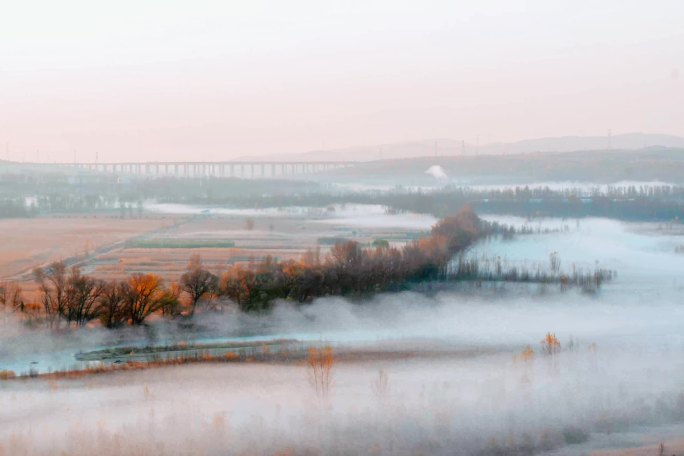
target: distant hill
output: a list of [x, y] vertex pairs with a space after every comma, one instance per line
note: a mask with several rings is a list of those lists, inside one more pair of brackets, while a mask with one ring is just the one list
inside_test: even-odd
[[439, 182], [448, 182], [467, 185], [478, 184], [551, 182], [566, 181], [608, 183], [623, 181], [660, 181], [670, 183], [684, 184], [684, 148], [667, 148], [656, 146], [637, 150], [592, 150], [569, 152], [545, 152], [490, 155], [423, 157], [366, 162], [349, 167], [329, 171], [319, 177], [323, 179], [340, 182], [353, 181], [407, 186], [416, 185], [435, 185], [438, 181], [427, 170], [438, 167], [445, 176]]
[[608, 136], [573, 136], [530, 139], [509, 143], [492, 143], [479, 146], [457, 140], [444, 138], [430, 139], [397, 143], [360, 146], [340, 149], [320, 150], [294, 154], [272, 155], [253, 157], [242, 157], [239, 159], [252, 160], [333, 161], [341, 159], [355, 161], [370, 161], [424, 157], [520, 154], [538, 152], [567, 152], [585, 150], [634, 150], [657, 146], [673, 148], [684, 148], [684, 138], [671, 135], [636, 133], [613, 135], [609, 140]]
[[611, 136], [573, 136], [532, 139], [509, 143], [489, 144], [479, 148], [479, 153], [490, 154], [515, 154], [537, 152], [569, 152], [585, 150], [633, 150], [659, 146], [667, 148], [684, 148], [684, 138], [671, 135], [634, 133]]

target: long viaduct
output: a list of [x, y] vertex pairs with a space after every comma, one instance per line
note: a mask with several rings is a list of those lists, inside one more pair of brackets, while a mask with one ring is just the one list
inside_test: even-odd
[[286, 177], [319, 173], [328, 170], [350, 167], [357, 163], [352, 161], [249, 161], [225, 161], [223, 162], [131, 162], [109, 163], [68, 163], [56, 164], [56, 166], [82, 169], [97, 172], [127, 175], [157, 177], [167, 176], [180, 177], [230, 177], [253, 178]]

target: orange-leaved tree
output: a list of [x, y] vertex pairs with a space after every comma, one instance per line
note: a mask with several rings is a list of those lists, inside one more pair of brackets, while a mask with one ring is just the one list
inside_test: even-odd
[[157, 275], [149, 273], [145, 274], [138, 273], [131, 276], [128, 281], [129, 287], [127, 299], [127, 309], [131, 324], [138, 325], [142, 324], [147, 317], [153, 313], [161, 309], [164, 303], [164, 297], [163, 280]]
[[560, 352], [561, 348], [560, 340], [556, 337], [554, 333], [548, 332], [544, 338], [541, 342], [542, 350], [543, 353], [549, 355], [554, 355]]

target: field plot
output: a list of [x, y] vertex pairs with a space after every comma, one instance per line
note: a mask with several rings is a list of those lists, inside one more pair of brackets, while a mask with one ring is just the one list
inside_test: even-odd
[[87, 272], [104, 279], [119, 279], [134, 273], [156, 273], [166, 280], [176, 281], [184, 271], [191, 256], [197, 254], [201, 255], [203, 263], [207, 268], [215, 272], [221, 272], [227, 265], [237, 262], [248, 262], [253, 259], [257, 260], [264, 256], [269, 255], [282, 259], [297, 258], [302, 254], [300, 250], [271, 249], [265, 250], [211, 247], [213, 248], [127, 248], [108, 253], [90, 261], [84, 269]]
[[305, 251], [319, 249], [323, 255], [336, 241], [351, 240], [370, 246], [377, 239], [386, 240], [392, 244], [402, 244], [425, 233], [432, 223], [432, 218], [411, 214], [397, 216], [385, 215], [381, 206], [348, 205], [331, 211], [318, 208], [302, 208], [298, 211], [255, 210], [247, 213], [226, 211], [208, 215], [190, 211], [186, 208], [179, 213], [162, 213], [148, 212], [145, 218], [135, 219], [72, 217], [2, 220], [0, 224], [4, 242], [0, 249], [0, 277], [17, 277], [29, 294], [35, 288], [29, 273], [32, 268], [56, 260], [66, 260], [68, 264], [79, 263], [84, 271], [105, 279], [120, 278], [133, 273], [148, 272], [157, 273], [167, 280], [177, 280], [191, 255], [200, 254], [208, 267], [219, 272], [231, 264], [251, 262], [269, 256], [282, 260], [298, 259]]
[[51, 218], [15, 219], [0, 220], [0, 229], [3, 241], [0, 247], [0, 277], [10, 277], [29, 270], [34, 267], [50, 261], [73, 258], [84, 258], [95, 253], [104, 246], [121, 242], [146, 233], [170, 226], [175, 222], [170, 218], [157, 217], [140, 219], [132, 219], [81, 217]]
[[299, 213], [253, 212], [246, 218], [243, 213], [211, 215], [196, 215], [182, 223], [164, 230], [139, 237], [123, 244], [121, 249], [114, 250], [87, 261], [84, 270], [102, 278], [121, 278], [132, 273], [153, 272], [168, 280], [176, 281], [184, 270], [191, 255], [200, 254], [205, 266], [218, 273], [231, 264], [257, 261], [268, 256], [282, 260], [299, 259], [305, 251], [319, 249], [323, 256], [334, 243], [341, 240], [354, 240], [368, 247], [380, 238], [392, 244], [403, 244], [424, 234], [430, 227], [432, 219], [412, 214], [400, 217], [379, 215], [376, 207], [356, 207], [347, 210], [328, 213], [324, 212], [313, 218], [306, 215], [311, 212], [303, 210]]

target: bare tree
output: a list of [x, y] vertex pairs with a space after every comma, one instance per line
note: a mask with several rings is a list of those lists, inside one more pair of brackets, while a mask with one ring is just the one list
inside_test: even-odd
[[388, 374], [382, 369], [378, 371], [378, 375], [375, 379], [372, 384], [372, 389], [373, 391], [379, 399], [385, 399], [389, 395], [390, 387]]
[[194, 315], [196, 307], [200, 300], [209, 295], [217, 290], [219, 281], [218, 277], [207, 270], [203, 268], [201, 257], [195, 253], [191, 258], [186, 272], [181, 276], [180, 281], [181, 288], [190, 296], [191, 302], [191, 311], [190, 315]]
[[67, 276], [65, 263], [61, 261], [55, 261], [45, 268], [38, 267], [33, 270], [34, 279], [38, 285], [41, 296], [41, 301], [44, 311], [46, 324], [50, 327], [59, 327], [59, 316], [66, 314], [67, 298], [66, 292], [67, 282]]
[[15, 311], [24, 312], [25, 310], [25, 305], [22, 293], [22, 288], [18, 284], [11, 282], [2, 282], [0, 285], [0, 305], [8, 307]]
[[172, 283], [168, 288], [164, 289], [160, 298], [161, 308], [163, 315], [173, 317], [178, 316], [181, 312], [179, 297], [182, 291], [180, 285], [176, 283]]
[[561, 261], [560, 256], [558, 252], [554, 251], [554, 252], [550, 253], [549, 257], [550, 259], [550, 267], [552, 272], [556, 274], [560, 272]]
[[66, 303], [64, 315], [69, 325], [73, 321], [80, 327], [85, 326], [88, 322], [97, 318], [99, 309], [98, 300], [103, 291], [104, 283], [89, 276], [83, 275], [78, 267], [73, 267], [71, 270], [67, 280], [66, 295]]
[[124, 282], [112, 281], [104, 284], [98, 300], [98, 313], [101, 323], [108, 328], [113, 328], [123, 325], [127, 318], [126, 307], [126, 299], [130, 294], [130, 289], [128, 283]]

